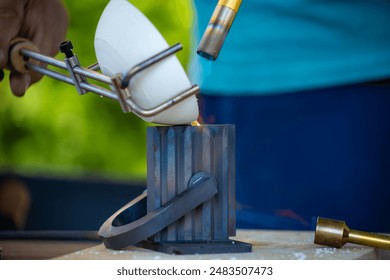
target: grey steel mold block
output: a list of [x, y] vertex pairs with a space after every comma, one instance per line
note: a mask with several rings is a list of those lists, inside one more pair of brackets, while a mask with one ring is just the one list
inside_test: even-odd
[[147, 184], [148, 188], [147, 205], [148, 213], [157, 209], [188, 188], [188, 183], [192, 175], [199, 172], [206, 172], [215, 177], [218, 185], [218, 193], [214, 198], [193, 210], [178, 221], [168, 226], [149, 240], [156, 242], [228, 240], [229, 236], [235, 236], [235, 214], [236, 210], [235, 199], [235, 125], [204, 125], [202, 126], [165, 126], [149, 127], [147, 131]]

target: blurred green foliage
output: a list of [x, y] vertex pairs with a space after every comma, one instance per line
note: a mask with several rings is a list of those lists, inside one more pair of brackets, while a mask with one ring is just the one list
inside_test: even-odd
[[[8, 77], [0, 84], [0, 171], [5, 169], [21, 173], [57, 176], [76, 176], [88, 174], [98, 174], [103, 177], [127, 179], [144, 179], [146, 172], [146, 128], [148, 124], [132, 114], [123, 114], [117, 102], [103, 98], [91, 93], [79, 97], [74, 87], [47, 77], [29, 89], [23, 98], [14, 97], [9, 90]], [[192, 17], [192, 11], [189, 0], [151, 1], [131, 0], [157, 27], [170, 45], [179, 42], [183, 44], [184, 50], [178, 56], [183, 65], [187, 64], [190, 49], [189, 40]], [[84, 0], [82, 1], [64, 1], [70, 16], [70, 25], [67, 38], [73, 41], [74, 50], [84, 67], [96, 62], [93, 45], [94, 33], [100, 16], [108, 1]]]

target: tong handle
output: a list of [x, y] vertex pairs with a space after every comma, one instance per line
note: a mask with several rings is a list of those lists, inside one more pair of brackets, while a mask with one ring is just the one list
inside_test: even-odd
[[39, 61], [34, 59], [25, 57], [21, 52], [21, 49], [25, 49], [39, 53], [39, 49], [38, 48], [35, 44], [28, 40], [23, 38], [17, 37], [12, 40], [10, 44], [9, 57], [9, 63], [8, 68], [14, 71], [21, 73], [26, 73], [30, 71], [30, 70], [26, 68], [26, 62], [31, 62], [38, 65], [41, 63]]

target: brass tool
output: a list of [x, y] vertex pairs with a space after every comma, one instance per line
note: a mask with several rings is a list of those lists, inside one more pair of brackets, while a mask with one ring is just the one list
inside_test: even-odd
[[318, 217], [317, 219], [317, 223], [314, 242], [316, 244], [340, 248], [347, 243], [351, 243], [368, 246], [384, 249], [390, 250], [390, 238], [389, 236], [355, 230], [349, 228], [344, 221], [335, 220]]

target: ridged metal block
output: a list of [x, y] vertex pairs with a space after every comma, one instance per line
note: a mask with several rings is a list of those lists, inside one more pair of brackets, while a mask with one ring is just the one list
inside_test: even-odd
[[147, 193], [147, 209], [148, 213], [160, 207], [185, 190], [192, 175], [200, 171], [208, 172], [216, 178], [219, 192], [210, 200], [189, 213], [178, 221], [172, 224], [149, 239], [155, 242], [178, 241], [198, 241], [225, 240], [236, 234], [235, 217], [236, 208], [235, 203], [235, 125], [204, 125], [200, 126], [167, 126], [147, 127]]

